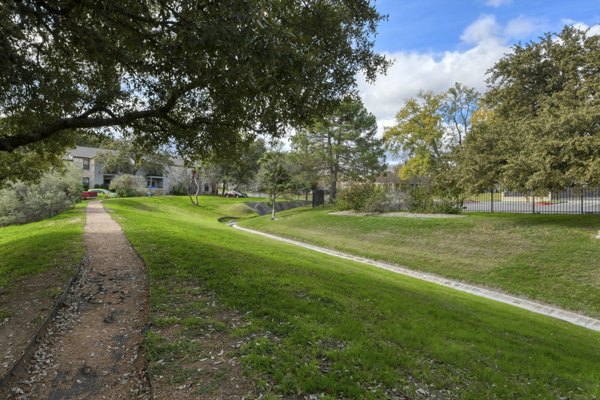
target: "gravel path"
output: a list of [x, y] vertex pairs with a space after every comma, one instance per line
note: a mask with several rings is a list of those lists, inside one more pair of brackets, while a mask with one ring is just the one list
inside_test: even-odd
[[576, 325], [596, 331], [600, 331], [600, 320], [595, 319], [590, 317], [532, 301], [464, 283], [435, 275], [416, 271], [400, 266], [374, 260], [345, 253], [266, 233], [246, 228], [241, 227], [234, 223], [230, 223], [229, 225], [239, 230], [295, 245], [332, 256], [366, 264], [421, 280], [452, 288], [464, 292], [507, 304], [540, 314], [563, 320]]
[[392, 212], [359, 212], [351, 210], [344, 211], [338, 211], [330, 212], [329, 215], [350, 216], [369, 216], [388, 217], [407, 218], [430, 219], [440, 218], [444, 219], [459, 218], [464, 218], [466, 215], [448, 214], [437, 214], [415, 213], [406, 212], [402, 211]]
[[142, 346], [142, 331], [149, 320], [149, 294], [145, 265], [124, 236], [120, 227], [109, 215], [98, 200], [88, 204], [84, 238], [86, 258], [78, 279], [69, 291], [65, 303], [34, 348], [33, 357], [22, 365], [10, 383], [10, 393], [0, 393], [11, 399], [147, 399], [151, 397], [150, 383], [147, 378], [147, 364]]

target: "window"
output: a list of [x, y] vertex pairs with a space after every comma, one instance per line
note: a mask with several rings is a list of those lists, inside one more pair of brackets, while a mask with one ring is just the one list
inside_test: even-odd
[[148, 176], [146, 179], [148, 188], [155, 188], [162, 189], [163, 187], [163, 179], [162, 177], [152, 176]]
[[90, 168], [90, 159], [88, 158], [82, 158], [83, 169], [85, 170], [89, 170]]
[[89, 177], [84, 177], [82, 181], [82, 183], [84, 187], [86, 190], [89, 189]]

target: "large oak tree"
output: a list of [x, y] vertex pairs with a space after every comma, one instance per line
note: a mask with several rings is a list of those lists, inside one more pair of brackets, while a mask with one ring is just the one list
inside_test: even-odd
[[489, 189], [498, 185], [508, 189], [523, 191], [546, 192], [571, 187], [580, 188], [600, 186], [600, 36], [595, 36], [572, 27], [565, 27], [560, 34], [547, 34], [537, 41], [515, 46], [511, 52], [503, 57], [490, 71], [489, 90], [484, 99], [484, 108], [476, 116], [472, 129], [467, 137], [461, 163], [464, 185], [473, 191]]
[[74, 144], [73, 131], [92, 130], [101, 134], [111, 134], [118, 129], [137, 144], [149, 148], [167, 144], [176, 146], [182, 153], [224, 151], [238, 140], [240, 132], [282, 132], [281, 125], [299, 126], [332, 109], [338, 101], [354, 89], [357, 72], [362, 71], [369, 80], [386, 69], [387, 61], [372, 51], [376, 26], [383, 18], [368, 0], [197, 0], [13, 0], [0, 3], [0, 184], [12, 179], [35, 179], [41, 171], [58, 162], [65, 148]]

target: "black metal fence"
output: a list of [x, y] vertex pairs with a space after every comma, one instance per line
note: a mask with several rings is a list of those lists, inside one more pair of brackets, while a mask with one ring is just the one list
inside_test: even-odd
[[569, 188], [569, 189], [557, 192], [539, 193], [535, 194], [496, 190], [465, 197], [463, 200], [463, 210], [466, 212], [484, 212], [517, 213], [562, 214], [600, 214], [600, 188], [592, 190], [580, 190]]

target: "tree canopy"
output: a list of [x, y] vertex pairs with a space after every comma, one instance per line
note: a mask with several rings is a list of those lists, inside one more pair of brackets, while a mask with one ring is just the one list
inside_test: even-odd
[[323, 120], [318, 122], [307, 128], [299, 130], [292, 139], [292, 149], [296, 156], [308, 161], [304, 164], [309, 168], [307, 176], [312, 176], [316, 173], [329, 184], [330, 196], [335, 199], [338, 181], [343, 179], [348, 180], [361, 180], [374, 178], [385, 169], [385, 153], [382, 140], [376, 137], [377, 125], [375, 116], [366, 109], [360, 100], [346, 99], [336, 110]]
[[473, 190], [488, 189], [496, 185], [515, 190], [549, 191], [571, 187], [598, 186], [600, 182], [600, 38], [572, 27], [566, 27], [558, 34], [547, 34], [538, 41], [517, 45], [491, 69], [488, 83], [490, 89], [484, 99], [484, 108], [478, 116], [471, 132], [467, 137], [464, 154], [461, 158], [461, 168], [465, 184]]
[[139, 146], [150, 148], [167, 144], [176, 146], [180, 152], [222, 151], [238, 140], [240, 132], [279, 132], [282, 125], [298, 126], [328, 112], [344, 97], [354, 90], [357, 73], [362, 71], [370, 81], [387, 67], [387, 59], [373, 52], [373, 41], [377, 25], [383, 18], [368, 0], [289, 1], [263, 0], [237, 1], [233, 0], [184, 2], [180, 0], [80, 0], [17, 0], [0, 3], [0, 181], [19, 178], [34, 178], [50, 165], [58, 163], [65, 148], [74, 144], [73, 131], [94, 130], [110, 135], [117, 128]]
[[456, 83], [444, 93], [422, 92], [415, 98], [408, 99], [396, 115], [396, 124], [385, 129], [384, 139], [389, 150], [396, 154], [406, 158], [406, 162], [399, 169], [400, 178], [406, 179], [417, 176], [430, 178], [439, 173], [448, 175], [450, 169], [454, 167], [456, 158], [463, 145], [464, 140], [470, 130], [472, 117], [478, 107], [477, 103], [480, 95], [475, 89], [465, 86], [460, 83]]

